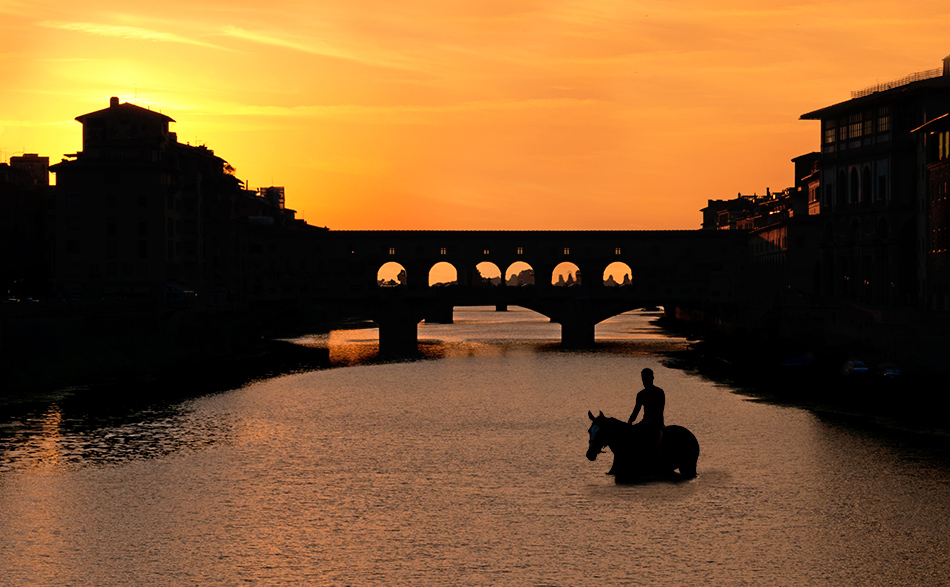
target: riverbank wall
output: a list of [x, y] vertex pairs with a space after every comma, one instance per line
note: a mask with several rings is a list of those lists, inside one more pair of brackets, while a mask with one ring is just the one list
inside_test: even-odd
[[950, 374], [950, 313], [910, 308], [882, 309], [834, 300], [808, 300], [795, 298], [776, 300], [774, 304], [736, 308], [728, 315], [716, 314], [710, 315], [694, 309], [672, 307], [667, 309], [664, 319], [666, 326], [729, 349], [743, 349], [754, 354], [766, 353], [781, 361], [809, 355], [833, 362], [861, 361], [869, 366], [896, 365], [904, 372], [930, 376], [945, 376]]
[[325, 332], [334, 324], [347, 320], [348, 316], [330, 308], [285, 306], [264, 308], [218, 309], [132, 305], [119, 306], [76, 303], [46, 304], [6, 304], [0, 312], [0, 392], [8, 393], [159, 378], [172, 373], [198, 373], [210, 370], [244, 370], [253, 365], [260, 372], [326, 361], [325, 352], [281, 343], [274, 338], [299, 332]]

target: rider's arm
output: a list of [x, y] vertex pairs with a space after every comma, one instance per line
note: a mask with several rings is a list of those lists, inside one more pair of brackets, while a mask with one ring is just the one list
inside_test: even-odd
[[628, 421], [628, 424], [632, 424], [636, 419], [642, 407], [642, 404], [638, 396], [638, 398], [635, 407]]

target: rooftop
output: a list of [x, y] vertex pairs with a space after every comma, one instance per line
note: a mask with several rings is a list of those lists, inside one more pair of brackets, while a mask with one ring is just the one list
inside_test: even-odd
[[799, 119], [822, 119], [828, 116], [835, 116], [859, 106], [865, 106], [891, 99], [897, 94], [905, 92], [925, 91], [937, 88], [945, 88], [950, 87], [950, 55], [943, 59], [942, 67], [918, 72], [909, 75], [902, 78], [868, 87], [861, 90], [851, 92], [851, 100], [829, 106], [801, 115]]
[[928, 70], [914, 73], [899, 79], [874, 85], [860, 90], [851, 92], [852, 99], [863, 97], [874, 93], [888, 90], [909, 84], [915, 82], [942, 76], [943, 74], [943, 68], [935, 68]]
[[109, 113], [122, 113], [127, 115], [156, 117], [162, 119], [166, 122], [175, 122], [175, 120], [163, 114], [126, 102], [120, 104], [117, 96], [110, 99], [110, 104], [109, 108], [89, 113], [76, 117], [77, 121], [84, 123], [87, 118]]

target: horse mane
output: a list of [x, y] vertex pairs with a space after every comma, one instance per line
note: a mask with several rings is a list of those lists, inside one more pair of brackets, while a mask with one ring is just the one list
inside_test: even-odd
[[632, 428], [632, 424], [613, 417], [604, 416], [604, 420], [616, 428], [617, 427], [626, 428]]
[[597, 418], [597, 423], [601, 425], [607, 432], [617, 440], [627, 438], [634, 428], [633, 425], [625, 421], [613, 417], [604, 416]]

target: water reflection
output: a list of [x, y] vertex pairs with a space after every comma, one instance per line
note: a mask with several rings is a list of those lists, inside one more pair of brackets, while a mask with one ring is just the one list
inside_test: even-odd
[[[66, 393], [26, 407], [2, 406], [1, 458], [8, 468], [0, 477], [0, 583], [17, 585], [238, 584], [355, 584], [575, 585], [597, 578], [603, 585], [936, 585], [945, 583], [950, 497], [948, 459], [931, 458], [898, 441], [878, 439], [803, 409], [750, 401], [691, 372], [665, 366], [661, 356], [634, 349], [680, 344], [674, 339], [620, 338], [646, 329], [642, 315], [612, 326], [621, 334], [587, 353], [558, 351], [544, 330], [550, 324], [526, 320], [524, 331], [538, 328], [535, 338], [521, 339], [467, 324], [424, 327], [423, 346], [446, 359], [383, 363], [374, 358], [374, 334], [357, 330], [335, 332], [311, 343], [355, 348], [336, 355], [360, 365], [273, 378], [222, 393], [169, 398], [126, 387], [110, 394]], [[697, 480], [618, 487], [604, 474], [609, 464], [586, 461], [588, 409], [626, 418], [632, 407], [635, 379], [644, 366], [653, 368], [668, 397], [668, 421], [690, 427], [702, 444]]]
[[[209, 419], [196, 410], [195, 400], [211, 393], [238, 388], [253, 381], [253, 377], [233, 372], [196, 372], [186, 379], [176, 378], [99, 388], [67, 389], [40, 399], [0, 402], [0, 472], [23, 469], [109, 465], [135, 460], [163, 457], [183, 450], [196, 450], [232, 440], [241, 424], [219, 414]], [[540, 314], [517, 307], [498, 313], [493, 307], [457, 308], [454, 324], [419, 324], [419, 355], [413, 360], [431, 360], [472, 357], [510, 357], [560, 352], [560, 326]], [[686, 341], [669, 335], [651, 323], [660, 313], [640, 312], [611, 318], [597, 326], [598, 346], [595, 353], [634, 355], [662, 354], [682, 348]], [[378, 355], [378, 329], [370, 326], [335, 330], [291, 340], [297, 348], [325, 350], [329, 357], [326, 367], [333, 368], [386, 363]], [[291, 361], [291, 368], [272, 372], [268, 376], [313, 369]]]
[[227, 417], [207, 418], [194, 411], [192, 401], [160, 402], [145, 406], [113, 405], [103, 404], [83, 396], [82, 390], [46, 405], [24, 404], [4, 407], [0, 429], [0, 473], [13, 470], [117, 464], [133, 460], [161, 457], [184, 450], [195, 450], [228, 440], [234, 433], [234, 427]]

